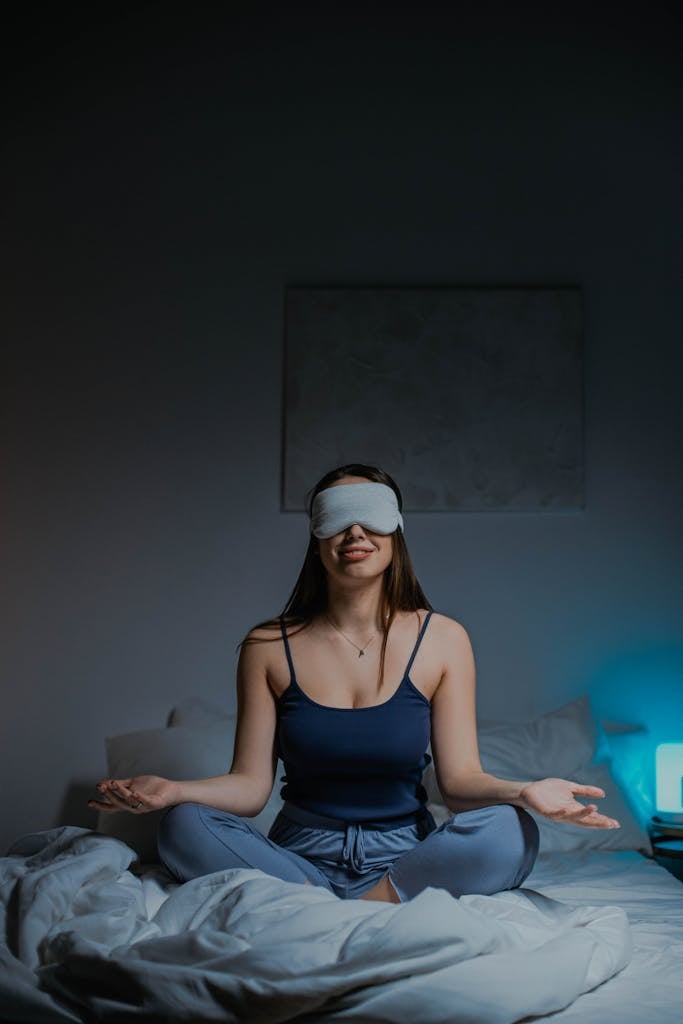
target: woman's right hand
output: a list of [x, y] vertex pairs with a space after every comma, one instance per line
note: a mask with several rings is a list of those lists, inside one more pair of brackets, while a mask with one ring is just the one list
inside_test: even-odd
[[110, 813], [120, 811], [141, 814], [162, 809], [180, 802], [181, 798], [180, 784], [162, 777], [150, 775], [144, 775], [126, 779], [111, 779], [100, 782], [97, 786], [101, 799], [88, 801], [88, 806], [97, 810]]

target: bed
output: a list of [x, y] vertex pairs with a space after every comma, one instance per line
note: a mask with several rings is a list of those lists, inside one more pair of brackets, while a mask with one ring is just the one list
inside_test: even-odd
[[[357, 900], [341, 901], [322, 889], [282, 882], [251, 870], [224, 871], [180, 885], [155, 860], [153, 816], [103, 816], [97, 831], [68, 826], [21, 837], [0, 862], [0, 1020], [13, 1022], [236, 1021], [310, 1024], [330, 1021], [489, 1024], [535, 1019], [588, 1024], [682, 1024], [683, 1007], [683, 885], [653, 860], [646, 831], [628, 806], [613, 776], [613, 763], [584, 697], [524, 725], [483, 723], [479, 733], [483, 764], [502, 776], [560, 774], [596, 782], [606, 790], [605, 810], [623, 821], [621, 830], [600, 832], [541, 822], [541, 855], [522, 891], [455, 899], [435, 888], [400, 906]], [[166, 727], [108, 739], [109, 773], [121, 776], [147, 771], [178, 777], [214, 775], [230, 762], [234, 719], [196, 698], [173, 710]], [[424, 779], [436, 819], [446, 815], [429, 769]], [[266, 831], [280, 804], [276, 792], [256, 823]]]

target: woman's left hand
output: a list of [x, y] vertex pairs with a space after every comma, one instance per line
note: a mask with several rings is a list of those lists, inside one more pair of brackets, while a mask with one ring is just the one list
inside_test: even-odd
[[621, 827], [617, 820], [600, 813], [595, 803], [583, 804], [575, 797], [602, 798], [606, 795], [603, 790], [597, 787], [556, 778], [548, 778], [528, 783], [521, 791], [522, 800], [528, 808], [554, 821], [561, 821], [585, 827], [612, 829]]

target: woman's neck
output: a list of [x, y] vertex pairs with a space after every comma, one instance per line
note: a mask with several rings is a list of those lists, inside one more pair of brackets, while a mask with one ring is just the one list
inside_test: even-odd
[[383, 628], [382, 613], [382, 581], [378, 581], [379, 586], [374, 585], [374, 580], [372, 586], [350, 590], [330, 586], [328, 593], [328, 605], [327, 614], [338, 627], [348, 632], [366, 634]]

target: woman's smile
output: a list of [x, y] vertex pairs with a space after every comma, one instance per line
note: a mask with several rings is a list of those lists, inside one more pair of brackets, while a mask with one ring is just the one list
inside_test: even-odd
[[366, 559], [372, 554], [375, 549], [373, 548], [366, 548], [358, 546], [351, 546], [340, 550], [340, 556], [341, 558], [348, 561], [358, 561]]

